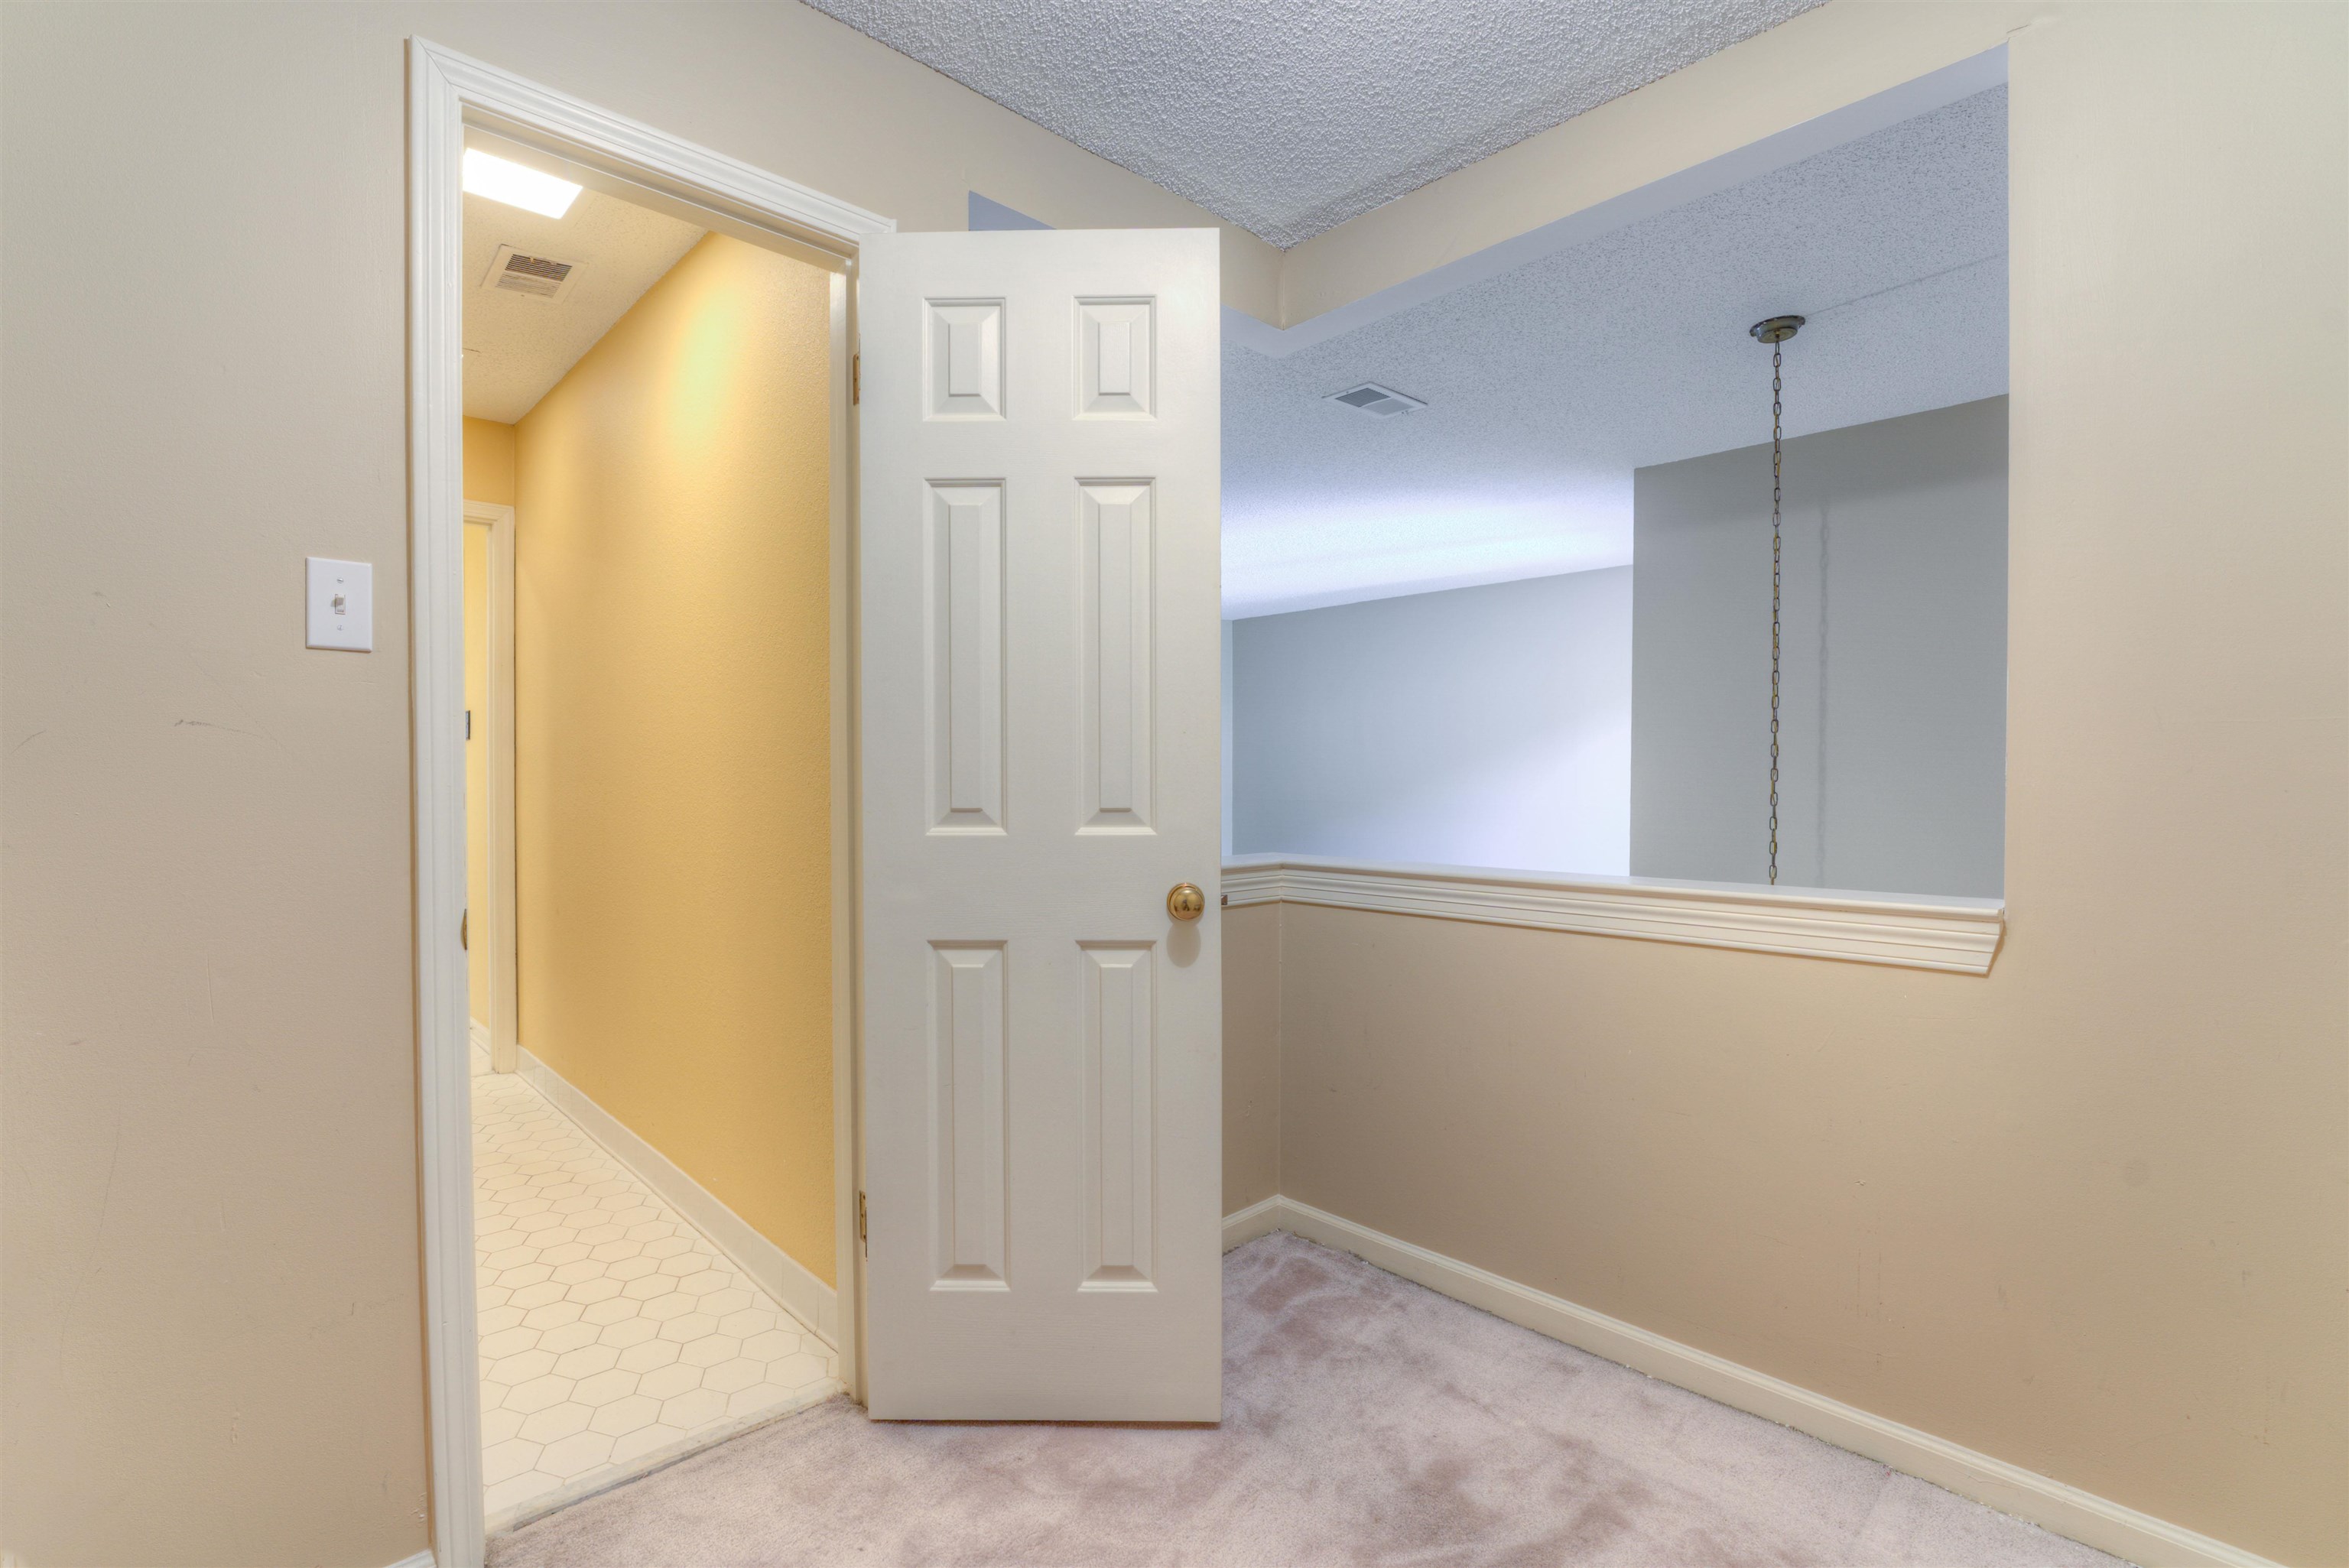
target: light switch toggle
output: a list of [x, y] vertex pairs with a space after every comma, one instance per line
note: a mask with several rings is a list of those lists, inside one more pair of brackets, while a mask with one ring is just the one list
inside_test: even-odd
[[313, 557], [307, 559], [307, 646], [316, 649], [372, 651], [372, 563]]

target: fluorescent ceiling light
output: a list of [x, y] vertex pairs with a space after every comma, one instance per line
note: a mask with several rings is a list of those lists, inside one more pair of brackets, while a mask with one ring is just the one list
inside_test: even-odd
[[462, 184], [464, 191], [552, 218], [562, 218], [582, 190], [582, 186], [473, 149], [464, 150]]

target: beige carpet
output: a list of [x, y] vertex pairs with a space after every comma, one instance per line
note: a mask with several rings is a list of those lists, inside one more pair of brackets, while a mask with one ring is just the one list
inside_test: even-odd
[[492, 1568], [761, 1568], [802, 1564], [1930, 1564], [1941, 1568], [2110, 1568], [2116, 1560], [1841, 1450], [1600, 1360], [1387, 1274], [1360, 1260], [1282, 1234], [1256, 1241], [1226, 1258], [1226, 1418], [1219, 1428], [881, 1424], [840, 1399], [763, 1428], [492, 1542]]

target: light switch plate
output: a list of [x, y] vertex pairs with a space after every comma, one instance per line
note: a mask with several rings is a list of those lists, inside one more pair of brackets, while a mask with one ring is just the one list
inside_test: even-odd
[[316, 649], [372, 651], [372, 563], [307, 557], [307, 646]]

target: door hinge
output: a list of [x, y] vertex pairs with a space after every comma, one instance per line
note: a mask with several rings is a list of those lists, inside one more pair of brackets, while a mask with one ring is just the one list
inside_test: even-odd
[[861, 1250], [869, 1257], [869, 1246], [866, 1195], [861, 1191], [857, 1196], [857, 1235]]
[[852, 355], [852, 406], [861, 404], [861, 354]]

